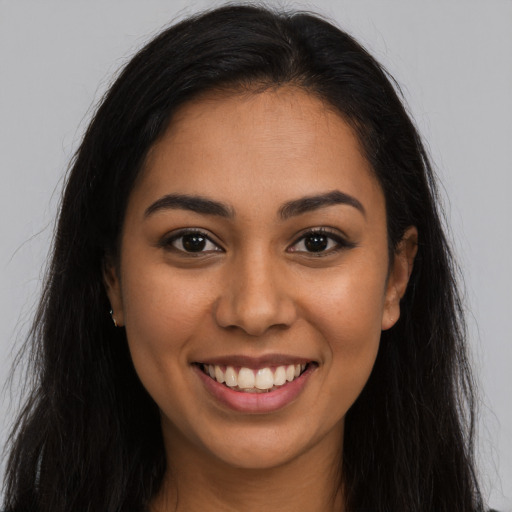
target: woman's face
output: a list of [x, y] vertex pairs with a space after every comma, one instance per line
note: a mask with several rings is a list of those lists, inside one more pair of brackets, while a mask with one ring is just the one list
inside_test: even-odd
[[317, 98], [293, 87], [259, 93], [232, 95], [213, 95], [188, 103], [179, 110], [166, 133], [151, 150], [146, 165], [129, 199], [123, 228], [119, 267], [106, 270], [106, 285], [118, 324], [125, 326], [131, 357], [141, 381], [161, 410], [164, 438], [174, 451], [217, 460], [239, 467], [270, 468], [317, 450], [335, 454], [340, 450], [345, 415], [360, 393], [369, 376], [377, 354], [381, 330], [390, 328], [399, 317], [399, 300], [404, 291], [412, 263], [412, 249], [403, 249], [389, 265], [384, 196], [350, 126]]

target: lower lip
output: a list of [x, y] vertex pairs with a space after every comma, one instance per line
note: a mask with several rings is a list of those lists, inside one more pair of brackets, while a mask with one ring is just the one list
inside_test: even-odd
[[270, 392], [253, 393], [236, 391], [220, 383], [208, 376], [200, 369], [198, 365], [194, 365], [195, 371], [211, 395], [223, 404], [236, 411], [247, 413], [258, 413], [262, 414], [276, 411], [284, 407], [294, 401], [302, 391], [315, 367], [311, 365], [297, 378]]

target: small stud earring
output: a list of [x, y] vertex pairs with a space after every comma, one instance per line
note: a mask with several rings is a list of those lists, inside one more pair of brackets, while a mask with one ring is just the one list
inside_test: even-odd
[[113, 311], [111, 308], [110, 313], [111, 317], [115, 327], [118, 327], [116, 320], [113, 313]]

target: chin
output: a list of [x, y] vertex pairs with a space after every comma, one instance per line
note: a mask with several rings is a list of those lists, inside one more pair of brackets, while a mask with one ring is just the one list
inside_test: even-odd
[[237, 447], [230, 446], [225, 450], [217, 450], [216, 456], [226, 465], [237, 469], [256, 470], [270, 470], [287, 464], [298, 458], [304, 451], [308, 451], [303, 447], [297, 447], [294, 449], [291, 447], [277, 446], [273, 443], [263, 442], [251, 442], [249, 447], [247, 441], [240, 444], [243, 446]]
[[[321, 432], [316, 429], [294, 429], [289, 425], [260, 426], [252, 425], [234, 427], [232, 432], [226, 431], [224, 436], [214, 435], [208, 439], [209, 442], [203, 444], [203, 449], [208, 450], [214, 459], [230, 467], [251, 470], [269, 470], [287, 465], [299, 460], [314, 448], [329, 444], [331, 452], [334, 443], [342, 438], [343, 422], [329, 432]], [[339, 447], [341, 451], [341, 442]]]

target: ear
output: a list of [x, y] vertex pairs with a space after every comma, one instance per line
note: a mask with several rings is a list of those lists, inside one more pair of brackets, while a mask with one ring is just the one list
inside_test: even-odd
[[118, 268], [111, 257], [106, 257], [103, 263], [103, 279], [107, 295], [111, 304], [112, 318], [117, 326], [124, 326], [124, 318], [120, 280], [119, 277]]
[[400, 300], [404, 296], [411, 273], [412, 273], [414, 261], [418, 247], [418, 233], [416, 227], [410, 226], [405, 232], [395, 251], [394, 258], [387, 281], [384, 307], [382, 319], [382, 331], [391, 328], [398, 320], [400, 316]]

